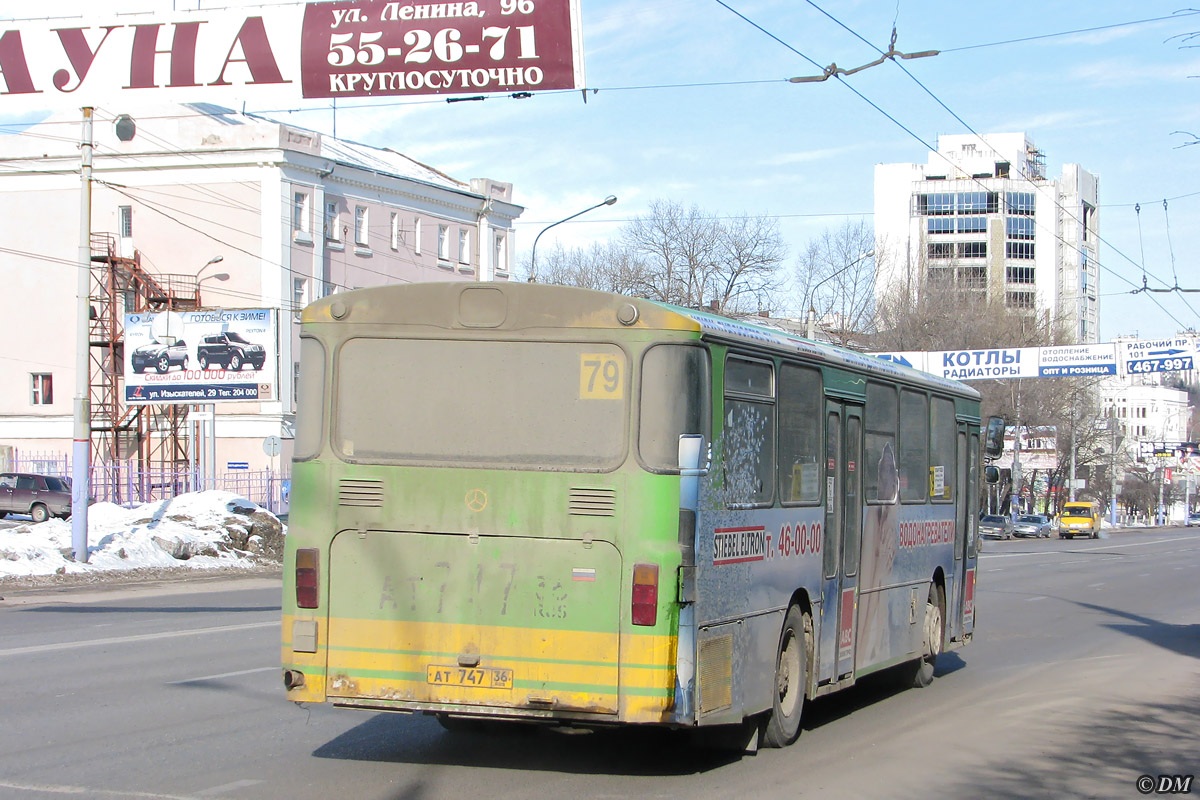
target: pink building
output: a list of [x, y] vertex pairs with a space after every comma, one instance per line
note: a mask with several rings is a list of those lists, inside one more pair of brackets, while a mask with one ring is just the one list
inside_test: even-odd
[[[509, 279], [514, 220], [524, 209], [512, 203], [512, 185], [482, 178], [463, 182], [397, 152], [336, 139], [260, 117], [204, 105], [177, 105], [136, 114], [136, 136], [121, 142], [112, 114], [96, 111], [92, 231], [104, 235], [118, 256], [136, 257], [149, 276], [182, 276], [205, 308], [265, 308], [278, 310], [276, 383], [267, 402], [217, 403], [215, 466], [247, 461], [253, 470], [268, 465], [263, 440], [276, 435], [284, 441], [277, 465], [290, 459], [299, 345], [298, 308], [328, 293], [399, 282]], [[18, 457], [27, 465], [32, 454], [50, 464], [71, 454], [80, 186], [80, 112], [59, 114], [14, 135], [0, 136], [0, 305], [0, 470]], [[115, 319], [134, 308], [133, 297], [118, 298]], [[141, 437], [159, 435], [152, 424]]]

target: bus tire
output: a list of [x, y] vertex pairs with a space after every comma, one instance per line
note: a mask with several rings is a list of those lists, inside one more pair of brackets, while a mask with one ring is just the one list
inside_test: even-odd
[[763, 744], [768, 747], [786, 747], [799, 737], [807, 683], [807, 669], [811, 644], [811, 624], [798, 606], [791, 606], [786, 614], [778, 646], [772, 707], [763, 726]]
[[904, 666], [904, 683], [915, 688], [925, 688], [932, 683], [938, 654], [942, 651], [944, 640], [944, 621], [942, 597], [940, 587], [935, 583], [931, 587], [927, 602], [923, 628], [922, 657]]

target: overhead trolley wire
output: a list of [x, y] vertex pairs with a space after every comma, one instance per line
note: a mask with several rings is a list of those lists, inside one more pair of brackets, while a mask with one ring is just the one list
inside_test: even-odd
[[[904, 125], [848, 83], [845, 81], [839, 81], [840, 85], [844, 86], [865, 102], [874, 108], [924, 146], [928, 150], [932, 153], [936, 154], [948, 163], [951, 163], [948, 158], [920, 136]], [[783, 46], [792, 52], [800, 56], [819, 69], [826, 70], [810, 57], [777, 36], [743, 14], [730, 6], [723, 0], [715, 0], [715, 2], [722, 6], [755, 28]], [[1097, 266], [1103, 269], [1118, 278], [1135, 287], [1133, 294], [1140, 290], [1135, 283], [1112, 269], [1097, 261]], [[1172, 314], [1155, 298], [1151, 297], [1152, 301], [1169, 317], [1182, 327], [1185, 324]], [[980, 136], [973, 129], [939, 100], [939, 104], [949, 112], [977, 136]], [[1056, 198], [1051, 198], [1057, 208], [1065, 213], [1077, 222], [1079, 222], [1078, 218], [1074, 216], [1070, 210], [1066, 209], [1058, 203]], [[866, 43], [866, 40], [835, 19], [834, 21]], [[1125, 256], [1119, 249], [1112, 245], [1102, 238], [1098, 237], [1103, 242], [1111, 247], [1120, 255]], [[1058, 241], [1068, 244], [1056, 233], [1048, 230]], [[805, 0], [815, 8], [823, 13], [826, 13], [809, 0]], [[876, 46], [870, 45], [878, 52], [882, 52]], [[1156, 277], [1156, 279], [1165, 284], [1165, 282]], [[830, 74], [840, 77], [835, 72]], [[832, 19], [834, 19], [831, 15], [825, 14]], [[1075, 245], [1077, 251], [1080, 249]], [[890, 61], [895, 59], [886, 59]], [[1025, 179], [1029, 180], [1027, 175]], [[979, 185], [983, 186], [981, 181]], [[902, 69], [904, 65], [900, 65]], [[927, 93], [930, 90], [926, 89]]]

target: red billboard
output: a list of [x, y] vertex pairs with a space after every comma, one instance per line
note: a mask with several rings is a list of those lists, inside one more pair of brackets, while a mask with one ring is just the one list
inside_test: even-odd
[[405, 0], [336, 0], [286, 6], [185, 10], [135, 16], [113, 14], [75, 20], [14, 21], [0, 24], [0, 109], [119, 104], [130, 99], [179, 102], [278, 103], [303, 98], [352, 98], [532, 91], [584, 87], [578, 0], [478, 0], [474, 2], [409, 2]]
[[301, 53], [304, 98], [321, 98], [521, 91], [535, 89], [569, 89], [582, 87], [582, 64], [578, 57], [577, 3], [545, 0], [480, 0], [476, 2], [421, 3], [372, 0], [344, 0], [340, 2], [308, 3], [304, 14]]

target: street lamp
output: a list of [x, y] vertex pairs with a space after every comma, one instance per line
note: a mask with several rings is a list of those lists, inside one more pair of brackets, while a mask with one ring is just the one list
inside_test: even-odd
[[532, 283], [536, 283], [536, 251], [537, 243], [541, 236], [548, 230], [560, 224], [564, 223], [602, 206], [611, 206], [617, 202], [617, 197], [612, 194], [600, 202], [566, 218], [553, 223], [540, 231], [535, 238], [532, 249], [530, 277], [528, 282]]
[[[216, 255], [208, 260], [197, 272], [197, 277], [198, 281], [201, 273], [208, 267], [223, 261], [223, 255]], [[228, 279], [228, 275], [225, 276], [227, 277], [220, 280]]]
[[815, 333], [816, 314], [814, 305], [816, 292], [825, 283], [849, 269], [857, 265], [864, 260], [875, 256], [875, 251], [872, 249], [865, 252], [843, 267], [818, 282], [809, 293], [808, 304], [809, 305], [806, 330], [806, 338], [813, 341]]

